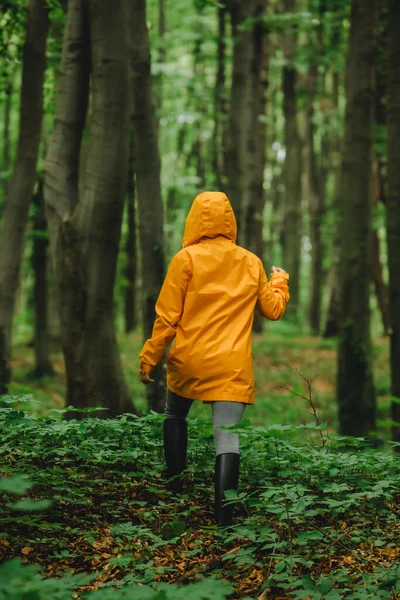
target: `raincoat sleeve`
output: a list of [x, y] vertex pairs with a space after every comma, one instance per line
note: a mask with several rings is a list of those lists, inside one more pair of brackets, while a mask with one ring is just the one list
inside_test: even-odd
[[283, 315], [285, 311], [287, 303], [290, 297], [288, 284], [289, 274], [279, 272], [272, 274], [270, 282], [269, 283], [264, 269], [261, 263], [261, 266], [258, 294], [257, 308], [261, 315], [266, 318], [272, 320], [279, 320]]
[[151, 338], [146, 341], [139, 356], [141, 360], [141, 370], [145, 372], [151, 372], [158, 363], [162, 360], [165, 350], [175, 337], [177, 326], [182, 316], [187, 289], [191, 276], [191, 271], [188, 258], [184, 256], [183, 251], [181, 251], [172, 259], [156, 304], [156, 318], [154, 324]]

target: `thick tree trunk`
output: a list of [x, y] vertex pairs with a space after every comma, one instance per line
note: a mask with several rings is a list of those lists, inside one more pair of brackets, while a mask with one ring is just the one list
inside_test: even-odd
[[127, 188], [127, 199], [126, 197], [127, 210], [128, 230], [125, 247], [126, 257], [125, 278], [127, 283], [126, 284], [124, 299], [125, 332], [128, 333], [134, 330], [137, 325], [137, 292], [136, 288], [137, 270], [137, 252], [135, 190], [133, 155], [134, 153], [133, 136], [131, 132], [129, 155], [128, 179]]
[[12, 177], [8, 189], [8, 198], [3, 220], [0, 242], [0, 394], [5, 392], [11, 376], [11, 339], [13, 314], [24, 244], [24, 234], [36, 176], [36, 165], [40, 140], [43, 109], [43, 85], [46, 62], [45, 50], [49, 24], [47, 7], [44, 0], [30, 0], [28, 10], [27, 32], [23, 51], [20, 123], [18, 146]]
[[257, 0], [247, 0], [243, 3], [239, 0], [229, 0], [228, 5], [231, 17], [233, 40], [233, 50], [232, 79], [230, 101], [229, 134], [226, 171], [228, 179], [228, 193], [238, 224], [238, 241], [243, 244], [245, 239], [244, 228], [244, 207], [248, 205], [249, 185], [249, 166], [248, 137], [251, 124], [251, 71], [252, 49], [252, 32], [249, 28], [243, 29], [241, 27], [246, 19], [252, 15]]
[[[70, 0], [68, 21], [64, 38], [60, 86], [55, 125], [46, 162], [46, 203], [49, 216], [50, 233], [56, 252], [56, 268], [62, 337], [67, 376], [67, 404], [80, 408], [102, 406], [108, 409], [107, 416], [135, 411], [122, 369], [114, 324], [113, 293], [125, 194], [128, 162], [128, 67], [125, 59], [128, 51], [127, 6], [126, 0], [116, 0], [111, 7], [106, 0], [89, 0], [87, 16], [82, 0]], [[90, 54], [93, 104], [89, 135], [90, 141], [86, 162], [83, 198], [79, 198], [79, 157], [88, 96], [89, 56], [87, 41], [88, 23], [90, 34]]]
[[[301, 212], [301, 150], [297, 122], [296, 91], [296, 83], [297, 73], [293, 62], [295, 50], [295, 38], [293, 32], [286, 32], [284, 43], [284, 50], [286, 62], [283, 72], [284, 111], [285, 119], [285, 140], [286, 154], [284, 166], [285, 206], [285, 215], [283, 235], [283, 254], [282, 267], [290, 273], [291, 280], [290, 291], [291, 297], [287, 310], [287, 315], [297, 318], [299, 307], [299, 283], [301, 248], [302, 225]], [[285, 11], [291, 13], [295, 11], [295, 0], [285, 0]]]
[[[252, 31], [252, 49], [251, 72], [250, 125], [248, 133], [249, 179], [248, 204], [244, 207], [245, 213], [244, 231], [245, 235], [245, 246], [263, 261], [263, 215], [265, 203], [264, 174], [266, 155], [266, 97], [268, 85], [269, 52], [267, 35], [264, 25], [260, 20], [267, 7], [267, 0], [259, 0], [254, 12], [255, 21]], [[262, 333], [262, 320], [257, 310], [255, 311], [253, 330], [257, 333]]]
[[53, 375], [54, 373], [50, 359], [49, 350], [48, 302], [47, 269], [47, 251], [48, 245], [47, 224], [45, 214], [43, 192], [43, 182], [41, 178], [38, 183], [37, 190], [33, 197], [34, 212], [33, 227], [34, 232], [32, 258], [32, 265], [34, 273], [34, 333], [35, 367], [32, 375], [39, 378], [46, 375]]
[[392, 430], [392, 439], [400, 443], [400, 233], [400, 125], [400, 38], [399, 34], [400, 22], [400, 5], [398, 0], [390, 0], [389, 5], [388, 54], [389, 59], [388, 78], [388, 178], [387, 213], [387, 227], [390, 301], [391, 324], [390, 343], [391, 367], [391, 387], [392, 401], [391, 412], [394, 423]]
[[217, 65], [214, 100], [214, 132], [212, 140], [212, 162], [216, 189], [222, 190], [225, 179], [225, 156], [226, 150], [225, 146], [226, 138], [227, 105], [226, 74], [225, 64], [226, 56], [226, 19], [227, 9], [225, 0], [222, 0], [217, 6], [218, 16], [217, 58]]
[[53, 129], [49, 143], [45, 168], [44, 192], [50, 239], [51, 256], [55, 257], [60, 224], [72, 215], [77, 205], [79, 197], [79, 173], [81, 158], [81, 145], [89, 98], [90, 53], [89, 25], [83, 0], [70, 0], [68, 10], [68, 18], [65, 30], [59, 80], [57, 106]]
[[369, 301], [371, 232], [371, 214], [372, 132], [374, 108], [374, 78], [376, 51], [377, 0], [352, 0], [351, 24], [346, 76], [347, 80], [346, 92], [347, 98], [342, 178], [343, 182], [343, 218], [341, 242], [340, 277], [340, 324], [337, 391], [339, 407], [339, 426], [341, 434], [359, 436], [367, 435], [375, 428], [376, 402], [371, 365], [370, 317]]
[[[164, 242], [163, 231], [163, 206], [161, 192], [160, 174], [161, 164], [158, 146], [157, 131], [152, 96], [150, 51], [146, 21], [146, 9], [145, 0], [131, 0], [131, 62], [133, 97], [133, 116], [135, 143], [135, 155], [134, 160], [138, 201], [139, 223], [139, 235], [141, 250], [142, 290], [142, 306], [144, 339], [150, 338], [155, 317], [155, 304], [165, 276]], [[161, 364], [154, 372], [156, 383], [148, 387], [147, 397], [149, 408], [162, 412], [165, 404], [165, 368]]]

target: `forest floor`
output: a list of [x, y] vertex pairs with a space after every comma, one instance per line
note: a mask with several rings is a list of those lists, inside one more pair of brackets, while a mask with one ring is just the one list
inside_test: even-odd
[[[254, 339], [254, 365], [258, 393], [256, 405], [248, 409], [241, 433], [241, 475], [235, 528], [217, 529], [213, 517], [213, 474], [214, 452], [208, 407], [196, 402], [189, 423], [189, 452], [184, 495], [176, 500], [166, 489], [162, 443], [162, 416], [152, 414], [139, 418], [127, 415], [117, 419], [59, 420], [63, 412], [64, 377], [61, 356], [55, 355], [56, 376], [39, 382], [28, 379], [33, 366], [33, 350], [21, 342], [16, 349], [12, 395], [29, 395], [9, 402], [9, 407], [0, 411], [0, 563], [0, 598], [15, 600], [79, 599], [192, 600], [322, 598], [329, 600], [379, 598], [400, 599], [400, 465], [387, 446], [379, 450], [365, 447], [361, 440], [345, 440], [336, 434], [336, 404], [334, 398], [336, 356], [335, 341], [295, 335], [286, 329], [272, 328]], [[389, 375], [387, 339], [374, 342], [375, 382], [378, 391], [379, 439], [388, 440]], [[144, 409], [143, 388], [137, 378], [140, 333], [120, 338], [124, 365], [137, 407]], [[302, 376], [311, 380], [313, 405], [317, 408], [320, 427], [310, 412], [307, 386]]]
[[[311, 396], [321, 422], [327, 423], [328, 431], [334, 434], [337, 430], [337, 404], [335, 392], [337, 353], [337, 340], [303, 335], [298, 330], [283, 322], [270, 322], [265, 325], [263, 334], [253, 336], [253, 359], [256, 389], [256, 400], [254, 406], [248, 407], [244, 417], [254, 425], [282, 424], [297, 425], [310, 421], [309, 390], [304, 378], [309, 379], [311, 386]], [[63, 359], [60, 351], [52, 355], [55, 376], [36, 380], [31, 377], [34, 365], [34, 352], [21, 335], [14, 350], [13, 371], [13, 382], [9, 390], [12, 395], [32, 394], [35, 403], [24, 405], [31, 413], [44, 414], [48, 409], [64, 407], [65, 377]], [[389, 338], [378, 338], [373, 341], [374, 379], [377, 396], [377, 425], [379, 437], [383, 440], [390, 439], [390, 395]], [[146, 413], [145, 388], [138, 379], [139, 360], [138, 356], [142, 343], [142, 335], [139, 330], [129, 335], [119, 335], [119, 342], [124, 369], [136, 408]], [[199, 402], [192, 406], [191, 417], [210, 419], [209, 407]]]

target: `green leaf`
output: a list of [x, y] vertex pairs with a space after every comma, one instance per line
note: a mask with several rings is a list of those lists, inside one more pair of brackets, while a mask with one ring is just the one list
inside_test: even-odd
[[14, 510], [23, 511], [40, 511], [45, 510], [52, 505], [52, 501], [46, 499], [36, 500], [28, 499], [24, 499], [16, 502], [12, 504], [10, 503], [7, 505]]
[[303, 586], [305, 590], [310, 591], [318, 592], [318, 588], [317, 588], [316, 584], [310, 575], [303, 575], [301, 579], [302, 581]]
[[0, 479], [0, 490], [4, 492], [15, 494], [23, 494], [34, 486], [34, 484], [26, 475], [22, 474], [17, 474], [10, 477]]

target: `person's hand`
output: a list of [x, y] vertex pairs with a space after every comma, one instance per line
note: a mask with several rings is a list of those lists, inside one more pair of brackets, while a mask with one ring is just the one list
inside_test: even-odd
[[143, 384], [147, 385], [151, 383], [153, 383], [156, 381], [153, 379], [151, 379], [150, 374], [151, 376], [150, 372], [141, 370], [140, 368], [140, 379]]
[[285, 273], [287, 272], [283, 269], [279, 267], [272, 266], [272, 274], [277, 273]]

